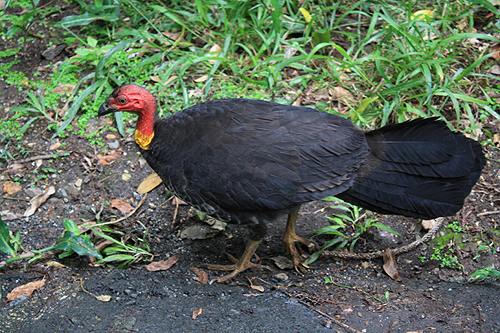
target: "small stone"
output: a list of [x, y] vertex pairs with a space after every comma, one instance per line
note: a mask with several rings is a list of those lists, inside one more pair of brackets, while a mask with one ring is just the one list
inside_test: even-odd
[[456, 283], [461, 283], [465, 281], [465, 278], [462, 276], [456, 276], [458, 277], [453, 277], [449, 279], [449, 282]]
[[274, 276], [277, 280], [281, 281], [285, 281], [289, 279], [288, 275], [284, 273], [277, 273], [279, 274], [275, 274]]
[[106, 139], [110, 140], [114, 140], [118, 137], [116, 135], [112, 134], [107, 134], [106, 137]]
[[195, 225], [188, 227], [182, 231], [180, 235], [181, 239], [189, 239], [193, 240], [198, 239], [205, 239], [213, 237], [217, 232], [210, 228], [206, 226], [202, 225]]
[[108, 143], [108, 147], [111, 149], [118, 149], [119, 147], [119, 143], [116, 139], [115, 141], [111, 142]]

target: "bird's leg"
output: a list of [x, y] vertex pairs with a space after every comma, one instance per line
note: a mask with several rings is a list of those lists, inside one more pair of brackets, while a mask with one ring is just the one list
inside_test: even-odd
[[[242, 256], [234, 264], [230, 265], [205, 264], [200, 266], [209, 269], [214, 270], [233, 271], [229, 274], [224, 276], [217, 279], [219, 283], [227, 281], [242, 272], [249, 268], [262, 268], [261, 264], [255, 264], [250, 261], [256, 250], [262, 240], [255, 241], [250, 239]], [[231, 261], [236, 260], [232, 257]]]
[[201, 265], [201, 267], [216, 270], [233, 271], [229, 274], [224, 276], [217, 279], [219, 283], [227, 281], [242, 272], [249, 268], [263, 268], [260, 264], [251, 263], [251, 259], [262, 240], [265, 236], [267, 231], [265, 223], [261, 223], [255, 218], [251, 219], [252, 224], [248, 224], [249, 230], [249, 241], [246, 247], [244, 252], [238, 261], [233, 257], [229, 258], [235, 263], [231, 265], [217, 265], [209, 264]]
[[301, 273], [305, 268], [309, 268], [304, 264], [303, 264], [300, 258], [300, 254], [296, 244], [297, 242], [306, 246], [311, 253], [317, 245], [313, 242], [307, 239], [301, 237], [296, 234], [295, 230], [296, 226], [296, 222], [299, 211], [299, 207], [288, 215], [287, 225], [285, 230], [284, 241], [287, 251], [292, 257], [293, 264], [297, 272]]

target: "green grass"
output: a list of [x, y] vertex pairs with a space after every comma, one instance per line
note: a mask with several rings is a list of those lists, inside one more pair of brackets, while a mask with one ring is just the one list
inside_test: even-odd
[[[483, 91], [484, 83], [491, 79], [486, 73], [488, 51], [479, 52], [470, 45], [470, 39], [495, 40], [491, 34], [499, 30], [494, 21], [484, 33], [474, 33], [474, 9], [489, 7], [498, 20], [500, 15], [486, 0], [473, 3], [442, 1], [424, 6], [408, 2], [383, 1], [379, 2], [361, 1], [350, 3], [313, 2], [305, 1], [300, 8], [296, 2], [271, 0], [227, 2], [220, 0], [186, 2], [172, 1], [168, 7], [156, 2], [140, 3], [130, 0], [118, 4], [105, 0], [89, 4], [79, 1], [83, 14], [67, 17], [54, 25], [69, 43], [79, 39], [80, 45], [75, 51], [76, 55], [66, 60], [46, 82], [46, 95], [58, 84], [69, 83], [77, 85], [75, 93], [68, 97], [74, 102], [54, 131], [56, 136], [63, 134], [72, 120], [87, 112], [94, 115], [98, 106], [114, 87], [126, 83], [134, 83], [146, 86], [156, 95], [167, 114], [207, 99], [234, 97], [269, 99], [290, 103], [308, 92], [315, 107], [336, 113], [335, 106], [313, 97], [315, 90], [338, 86], [349, 90], [355, 98], [349, 102], [347, 116], [360, 126], [374, 126], [415, 117], [439, 116], [456, 126], [461, 118], [468, 118], [471, 130], [477, 128], [476, 122], [491, 117], [500, 118], [493, 103]], [[36, 11], [35, 15], [22, 24], [31, 26], [50, 11]], [[54, 108], [63, 102], [54, 97], [46, 96], [47, 108]], [[433, 10], [431, 15], [414, 17], [413, 13], [421, 9]], [[118, 130], [124, 135], [122, 115], [117, 115]], [[2, 14], [0, 22], [8, 26], [8, 15]], [[17, 85], [22, 86], [22, 77], [10, 79]], [[24, 28], [9, 37], [30, 33]], [[68, 28], [81, 26], [81, 35]], [[103, 25], [90, 24], [98, 19], [104, 21]], [[12, 0], [10, 7], [20, 3]], [[219, 51], [211, 52], [216, 44]]]

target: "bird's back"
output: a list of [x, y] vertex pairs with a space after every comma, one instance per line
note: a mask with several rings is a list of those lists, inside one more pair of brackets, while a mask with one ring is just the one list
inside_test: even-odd
[[[210, 213], [210, 209], [258, 211], [263, 210], [280, 210], [291, 206], [343, 192], [352, 185], [356, 171], [369, 153], [363, 132], [355, 128], [351, 122], [340, 117], [309, 108], [284, 105], [265, 101], [242, 99], [213, 100], [196, 105], [155, 123], [155, 136], [148, 151], [144, 151], [145, 158], [165, 182], [168, 188], [183, 199]], [[209, 207], [200, 207], [203, 203]]]

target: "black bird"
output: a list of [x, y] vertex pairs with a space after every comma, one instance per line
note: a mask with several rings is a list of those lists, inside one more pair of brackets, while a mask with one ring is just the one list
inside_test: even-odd
[[364, 133], [346, 119], [310, 108], [290, 106], [266, 101], [246, 99], [213, 100], [193, 106], [162, 119], [158, 119], [155, 98], [146, 89], [133, 85], [125, 85], [116, 89], [99, 109], [99, 116], [118, 111], [138, 113], [135, 139], [143, 156], [164, 182], [169, 191], [199, 210], [227, 223], [245, 225], [249, 228], [249, 242], [243, 255], [234, 265], [206, 265], [212, 269], [229, 270], [233, 272], [218, 279], [219, 283], [228, 280], [250, 267], [257, 267], [250, 260], [269, 227], [282, 215], [289, 214], [284, 241], [296, 267], [301, 265], [296, 242], [310, 247], [313, 243], [295, 234], [296, 220], [301, 204], [329, 196], [336, 196], [344, 200], [379, 213], [394, 214], [426, 219], [452, 215], [462, 208], [465, 199], [478, 179], [485, 164], [484, 154], [479, 143], [447, 128], [445, 123], [434, 118], [413, 120]]

